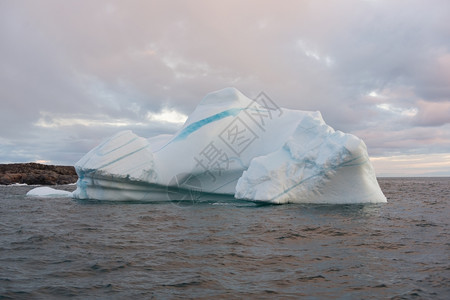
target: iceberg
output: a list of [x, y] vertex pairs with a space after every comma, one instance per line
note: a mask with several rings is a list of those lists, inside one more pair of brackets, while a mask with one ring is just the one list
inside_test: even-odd
[[285, 203], [366, 203], [387, 202], [380, 188], [364, 142], [356, 136], [336, 131], [325, 123], [320, 113], [282, 108], [262, 92], [253, 101], [234, 88], [227, 88], [209, 94], [204, 97], [179, 131], [172, 135], [162, 135], [150, 138], [140, 137], [130, 131], [122, 131], [107, 139], [89, 152], [74, 165], [79, 177], [73, 197], [79, 199], [127, 201], [171, 201], [192, 200], [230, 194], [238, 199], [280, 204]]

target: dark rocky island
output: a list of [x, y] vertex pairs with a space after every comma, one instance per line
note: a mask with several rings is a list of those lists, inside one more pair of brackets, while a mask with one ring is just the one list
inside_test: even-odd
[[63, 166], [47, 165], [35, 163], [14, 163], [12, 164], [0, 164], [0, 184], [5, 185], [17, 183], [23, 183], [31, 185], [54, 185], [75, 183], [78, 178], [74, 166]]

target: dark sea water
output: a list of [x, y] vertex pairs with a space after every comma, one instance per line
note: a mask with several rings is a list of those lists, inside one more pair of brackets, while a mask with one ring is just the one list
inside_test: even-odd
[[[26, 192], [34, 187], [27, 186], [0, 186], [0, 299], [56, 299], [72, 297], [78, 299], [137, 299], [210, 298], [243, 299], [255, 298], [312, 299], [330, 298], [338, 299], [450, 299], [450, 178], [380, 178], [379, 182], [389, 202], [385, 204], [355, 205], [260, 205], [228, 199], [186, 205], [177, 203], [140, 204], [79, 202], [68, 198], [39, 198], [25, 197]], [[58, 186], [59, 189], [73, 190], [75, 186]]]

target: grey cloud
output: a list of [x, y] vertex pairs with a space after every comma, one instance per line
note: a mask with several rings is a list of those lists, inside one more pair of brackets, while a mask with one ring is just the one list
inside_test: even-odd
[[[225, 2], [193, 1], [9, 1], [0, 3], [0, 84], [2, 109], [0, 113], [0, 141], [5, 141], [1, 153], [3, 161], [17, 148], [28, 155], [17, 153], [16, 157], [28, 157], [44, 148], [46, 153], [58, 152], [54, 159], [72, 163], [79, 154], [65, 155], [66, 149], [57, 142], [73, 145], [80, 141], [77, 152], [88, 151], [94, 142], [112, 133], [114, 128], [61, 127], [56, 131], [35, 126], [43, 112], [53, 115], [96, 119], [100, 115], [111, 120], [123, 118], [137, 122], [146, 122], [147, 112], [157, 112], [166, 106], [188, 115], [205, 94], [229, 86], [235, 86], [248, 96], [253, 97], [263, 90], [282, 106], [307, 110], [320, 110], [328, 123], [337, 129], [361, 134], [377, 156], [392, 151], [426, 151], [420, 137], [408, 136], [420, 132], [432, 137], [436, 135], [435, 129], [449, 122], [440, 108], [450, 102], [450, 47], [448, 17], [449, 1], [435, 1], [432, 5], [419, 1], [281, 1], [229, 1]], [[152, 124], [146, 127], [133, 127], [140, 135], [147, 136], [177, 130], [172, 126]], [[381, 103], [404, 111], [417, 107], [417, 115], [413, 117], [378, 108]], [[433, 151], [450, 151], [449, 143], [443, 142], [434, 146]], [[371, 99], [366, 95], [374, 91], [386, 98]], [[37, 142], [40, 135], [47, 145]]]
[[450, 101], [444, 102], [433, 102], [435, 103], [430, 102], [420, 101], [418, 104], [419, 110], [418, 114], [414, 121], [416, 125], [427, 126], [441, 126], [446, 124], [450, 124]]

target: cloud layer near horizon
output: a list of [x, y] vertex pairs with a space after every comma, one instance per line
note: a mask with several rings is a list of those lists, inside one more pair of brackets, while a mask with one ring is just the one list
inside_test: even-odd
[[173, 132], [180, 126], [180, 121], [193, 110], [202, 97], [208, 93], [229, 86], [235, 86], [251, 98], [263, 90], [282, 106], [305, 110], [320, 110], [328, 123], [337, 129], [353, 133], [364, 139], [372, 157], [412, 154], [417, 155], [450, 153], [450, 2], [434, 0], [433, 5], [422, 1], [225, 1], [19, 1], [0, 1], [0, 93], [2, 108], [0, 112], [0, 157], [2, 162], [47, 160], [59, 164], [72, 164], [104, 138], [119, 130], [130, 129], [144, 137]]

